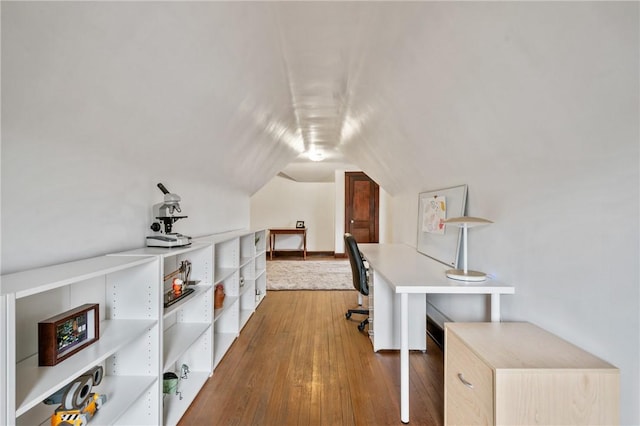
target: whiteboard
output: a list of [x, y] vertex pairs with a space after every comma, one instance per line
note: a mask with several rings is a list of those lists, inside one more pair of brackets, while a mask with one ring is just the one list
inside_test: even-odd
[[[437, 226], [437, 218], [446, 219], [465, 215], [467, 192], [467, 184], [458, 186], [420, 193], [418, 205], [417, 251], [453, 268], [457, 268], [462, 234], [461, 228], [454, 226]], [[442, 202], [446, 203], [445, 208], [441, 210]]]

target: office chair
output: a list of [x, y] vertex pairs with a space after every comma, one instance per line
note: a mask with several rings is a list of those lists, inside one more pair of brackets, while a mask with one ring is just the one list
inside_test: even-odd
[[[362, 256], [358, 248], [356, 240], [349, 232], [344, 235], [345, 246], [350, 262], [352, 273], [353, 284], [355, 289], [362, 295], [367, 296], [369, 294], [367, 269]], [[369, 310], [365, 309], [349, 309], [345, 315], [347, 319], [350, 319], [352, 314], [363, 314], [368, 316], [358, 326], [359, 331], [363, 331], [368, 321]]]

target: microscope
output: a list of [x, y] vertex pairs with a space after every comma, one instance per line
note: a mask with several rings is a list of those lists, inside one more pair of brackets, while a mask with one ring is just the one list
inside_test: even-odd
[[180, 216], [181, 210], [179, 203], [182, 199], [176, 194], [170, 193], [162, 183], [158, 183], [157, 185], [164, 195], [164, 202], [153, 205], [154, 218], [159, 221], [152, 224], [150, 229], [158, 234], [147, 237], [147, 246], [152, 247], [162, 247], [166, 248], [187, 246], [191, 244], [191, 237], [176, 233], [171, 233], [173, 224], [178, 220], [188, 216]]

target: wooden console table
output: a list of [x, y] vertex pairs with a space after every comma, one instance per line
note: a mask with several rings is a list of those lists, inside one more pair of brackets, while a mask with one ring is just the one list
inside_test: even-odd
[[270, 238], [270, 242], [269, 246], [270, 250], [270, 259], [273, 259], [273, 254], [275, 247], [275, 237], [280, 234], [284, 235], [299, 234], [302, 236], [303, 244], [303, 249], [301, 250], [303, 253], [303, 259], [306, 260], [307, 250], [306, 240], [307, 228], [275, 228], [269, 229]]

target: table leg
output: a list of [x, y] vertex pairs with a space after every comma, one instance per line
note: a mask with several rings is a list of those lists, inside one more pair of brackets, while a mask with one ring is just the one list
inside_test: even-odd
[[270, 260], [274, 259], [273, 258], [273, 251], [275, 235], [271, 233], [270, 234], [270, 244], [269, 242], [270, 250]]
[[303, 259], [306, 260], [307, 250], [307, 248], [306, 229], [303, 234], [303, 248], [304, 250], [303, 255]]
[[491, 321], [494, 322], [500, 322], [501, 318], [500, 309], [500, 294], [498, 293], [492, 293], [491, 296]]
[[401, 347], [400, 351], [401, 377], [401, 421], [405, 424], [409, 422], [409, 359], [408, 324], [408, 293], [401, 293]]

